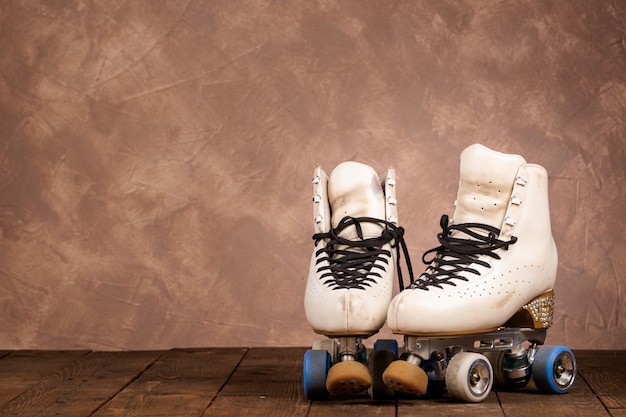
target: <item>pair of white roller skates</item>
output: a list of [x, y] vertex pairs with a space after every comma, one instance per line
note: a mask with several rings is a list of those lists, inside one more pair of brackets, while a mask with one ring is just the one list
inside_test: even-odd
[[[472, 145], [461, 153], [459, 188], [453, 217], [441, 216], [439, 246], [424, 253], [422, 260], [428, 266], [419, 277], [414, 278], [398, 217], [395, 172], [390, 167], [381, 181], [373, 168], [354, 162], [345, 162], [336, 167], [329, 176], [318, 165], [313, 178], [315, 247], [311, 261], [305, 297], [305, 314], [314, 331], [329, 338], [315, 342], [304, 358], [304, 391], [308, 399], [324, 399], [330, 396], [358, 393], [368, 390], [374, 399], [389, 399], [400, 393], [416, 396], [436, 396], [446, 392], [462, 401], [479, 402], [486, 398], [494, 384], [503, 389], [523, 388], [532, 378], [539, 391], [564, 394], [572, 387], [576, 374], [576, 361], [571, 350], [563, 346], [544, 346], [547, 328], [552, 324], [557, 253], [551, 233], [546, 170], [540, 166], [527, 163], [521, 156], [499, 153], [480, 145]], [[378, 340], [368, 356], [362, 340], [377, 333], [386, 321], [393, 333], [405, 336], [400, 352], [396, 340]], [[403, 256], [410, 282], [405, 288], [400, 266]], [[398, 276], [400, 293], [392, 296], [394, 273]]]

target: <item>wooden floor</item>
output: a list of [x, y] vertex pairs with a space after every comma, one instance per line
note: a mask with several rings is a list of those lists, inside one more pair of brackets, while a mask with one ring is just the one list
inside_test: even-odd
[[576, 351], [579, 371], [574, 387], [566, 395], [546, 395], [537, 393], [531, 385], [521, 392], [492, 392], [485, 402], [478, 404], [458, 403], [445, 396], [436, 400], [401, 400], [376, 403], [365, 395], [319, 402], [310, 402], [304, 398], [302, 387], [302, 360], [305, 348], [216, 348], [212, 349], [179, 349], [164, 351], [132, 352], [54, 351], [0, 351], [0, 416], [215, 416], [361, 416], [457, 415], [470, 416], [626, 416], [626, 351]]

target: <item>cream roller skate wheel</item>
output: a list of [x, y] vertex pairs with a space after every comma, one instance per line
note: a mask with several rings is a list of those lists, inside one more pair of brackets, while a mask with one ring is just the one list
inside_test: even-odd
[[383, 374], [383, 381], [388, 387], [401, 392], [414, 395], [421, 395], [426, 393], [428, 384], [428, 377], [424, 370], [417, 365], [408, 362], [403, 360], [398, 360], [391, 363], [387, 368]]
[[331, 367], [327, 375], [326, 386], [331, 395], [340, 395], [355, 394], [366, 390], [371, 386], [372, 382], [368, 368], [363, 364], [357, 361], [345, 361], [337, 363]]
[[493, 369], [488, 359], [483, 355], [471, 352], [461, 352], [452, 357], [447, 368], [445, 379], [447, 388], [450, 395], [462, 401], [471, 402], [481, 402], [488, 396], [491, 390], [493, 382]]

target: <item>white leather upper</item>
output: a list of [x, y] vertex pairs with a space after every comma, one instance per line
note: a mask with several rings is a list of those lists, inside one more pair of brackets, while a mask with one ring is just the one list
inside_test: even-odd
[[[376, 333], [385, 322], [388, 305], [391, 300], [395, 262], [395, 254], [389, 243], [383, 247], [392, 254], [386, 258], [387, 262], [377, 261], [383, 267], [383, 278], [378, 278], [365, 290], [361, 289], [347, 288], [334, 289], [325, 283], [326, 278], [320, 278], [319, 267], [327, 265], [328, 261], [318, 261], [323, 255], [315, 254], [328, 243], [321, 239], [316, 245], [311, 259], [304, 303], [306, 316], [313, 329], [319, 333], [329, 335], [359, 335], [366, 336]], [[314, 221], [314, 229], [316, 233], [329, 231], [331, 226], [335, 228], [344, 216], [359, 217], [370, 217], [397, 222], [397, 215], [395, 191], [395, 172], [390, 168], [381, 183], [377, 174], [371, 167], [357, 162], [344, 162], [336, 167], [328, 177], [319, 165], [315, 170], [313, 183]], [[381, 236], [382, 225], [369, 223], [361, 223], [364, 238]], [[350, 240], [358, 238], [354, 225], [343, 230], [341, 236]]]
[[481, 145], [472, 145], [462, 153], [460, 182], [456, 208], [452, 221], [456, 225], [470, 222], [488, 224], [501, 230], [499, 239], [508, 240], [513, 236], [517, 237], [517, 243], [494, 251], [502, 258], [498, 260], [483, 254], [479, 259], [488, 263], [490, 268], [473, 263], [471, 267], [479, 271], [479, 275], [466, 272], [459, 273], [468, 280], [453, 279], [455, 286], [445, 285], [441, 289], [430, 285], [427, 290], [409, 288], [397, 295], [390, 304], [388, 312], [388, 325], [395, 333], [415, 335], [459, 334], [483, 331], [500, 327], [526, 303], [554, 286], [558, 261], [556, 247], [551, 233], [548, 197], [548, 182], [547, 173], [543, 167], [527, 163], [522, 157], [495, 152]]

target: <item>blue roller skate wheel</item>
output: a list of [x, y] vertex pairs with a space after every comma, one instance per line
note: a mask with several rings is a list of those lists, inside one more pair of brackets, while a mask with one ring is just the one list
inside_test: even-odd
[[326, 378], [331, 365], [331, 358], [329, 352], [325, 350], [307, 350], [304, 355], [303, 368], [303, 379], [304, 393], [307, 399], [312, 400], [321, 400], [329, 398], [330, 394], [326, 388]]
[[437, 378], [436, 371], [436, 363], [432, 360], [426, 360], [421, 362], [420, 367], [425, 371], [429, 378], [427, 389], [426, 393], [417, 396], [418, 398], [423, 399], [429, 399], [436, 398], [441, 396], [446, 393], [445, 381]]
[[372, 378], [372, 384], [369, 390], [371, 398], [375, 400], [390, 400], [395, 398], [395, 391], [385, 385], [382, 376], [387, 367], [394, 361], [396, 360], [393, 351], [386, 349], [375, 349], [370, 353], [369, 368], [370, 374]]
[[398, 344], [397, 340], [393, 339], [378, 339], [374, 344], [374, 350], [385, 350], [393, 352], [394, 356], [394, 358], [398, 359]]
[[532, 366], [532, 376], [536, 386], [542, 393], [557, 394], [562, 394], [568, 392], [571, 388], [574, 382], [577, 370], [575, 357], [571, 350], [564, 346], [559, 346], [545, 345], [536, 352]]

